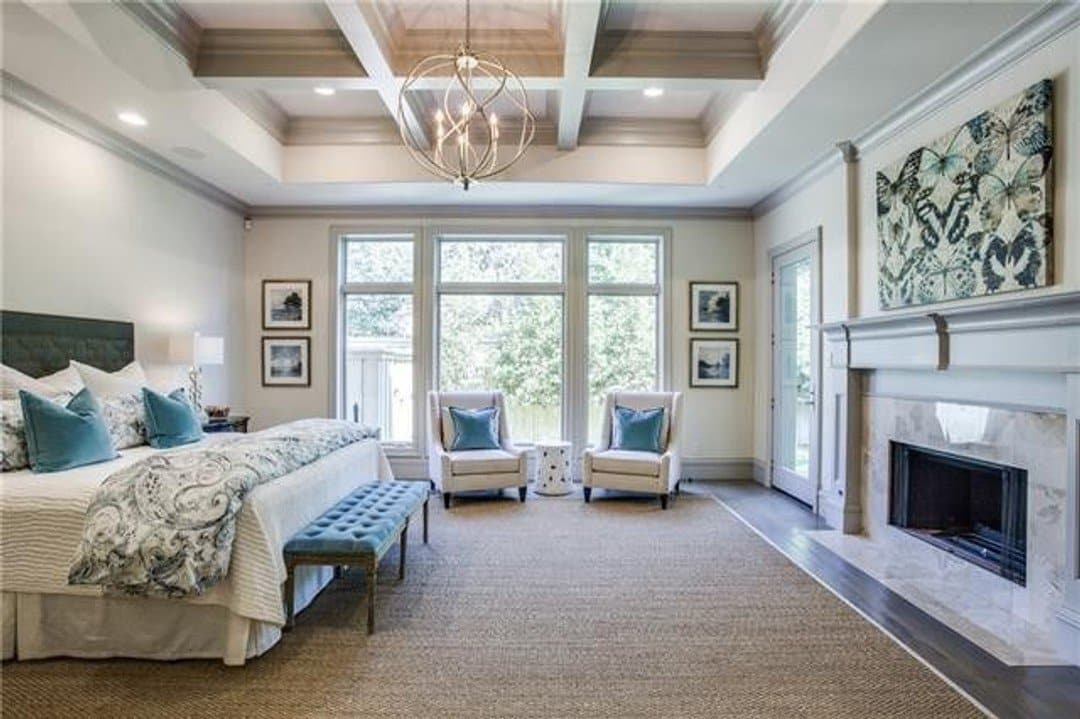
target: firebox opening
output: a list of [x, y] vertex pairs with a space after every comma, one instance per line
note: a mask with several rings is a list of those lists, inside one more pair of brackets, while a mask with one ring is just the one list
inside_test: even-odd
[[892, 459], [890, 524], [964, 559], [1022, 585], [1026, 580], [1026, 470], [894, 442], [890, 444]]

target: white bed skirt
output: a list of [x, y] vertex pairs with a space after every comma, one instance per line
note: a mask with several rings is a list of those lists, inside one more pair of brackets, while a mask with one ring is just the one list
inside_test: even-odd
[[[226, 665], [239, 666], [269, 650], [281, 639], [281, 628], [275, 624], [242, 617], [219, 605], [186, 603], [165, 599], [139, 598], [118, 598], [5, 592], [1, 594], [3, 659], [27, 660], [62, 656], [82, 658], [124, 657], [157, 660], [201, 658], [222, 659]], [[305, 608], [333, 578], [332, 567], [303, 566], [296, 569], [296, 607]]]

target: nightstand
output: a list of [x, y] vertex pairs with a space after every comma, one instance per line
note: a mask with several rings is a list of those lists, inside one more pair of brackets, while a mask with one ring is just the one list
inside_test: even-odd
[[203, 424], [202, 428], [205, 433], [234, 432], [245, 433], [248, 431], [249, 416], [243, 415], [231, 415], [227, 418], [219, 420], [212, 420]]

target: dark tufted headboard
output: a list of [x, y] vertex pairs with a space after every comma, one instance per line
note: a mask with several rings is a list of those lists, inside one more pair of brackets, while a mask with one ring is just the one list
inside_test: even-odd
[[112, 321], [0, 310], [0, 362], [33, 377], [40, 377], [66, 368], [71, 359], [111, 372], [119, 369], [134, 360], [134, 325], [129, 322]]

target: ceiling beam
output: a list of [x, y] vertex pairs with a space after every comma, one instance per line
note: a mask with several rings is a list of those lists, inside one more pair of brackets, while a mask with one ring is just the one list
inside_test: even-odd
[[356, 79], [368, 76], [343, 34], [337, 30], [313, 30], [209, 29], [202, 32], [194, 67], [195, 76], [202, 80], [239, 77], [287, 77]]
[[749, 32], [689, 32], [606, 30], [597, 36], [592, 75], [597, 78], [618, 78], [635, 77], [665, 79], [759, 80], [763, 78], [760, 50], [756, 36]]
[[587, 84], [592, 64], [594, 46], [599, 28], [603, 0], [580, 0], [565, 4], [564, 52], [563, 61], [563, 78], [559, 108], [557, 139], [558, 149], [571, 150], [577, 148], [587, 93]]
[[395, 74], [391, 63], [392, 53], [390, 43], [385, 33], [379, 30], [380, 22], [374, 5], [366, 0], [325, 0], [326, 5], [370, 79], [387, 109], [395, 120], [405, 125], [399, 129], [407, 132], [422, 146], [428, 146], [430, 142], [427, 129], [413, 106], [407, 101], [402, 108], [402, 115], [399, 119], [399, 96], [401, 84]]

